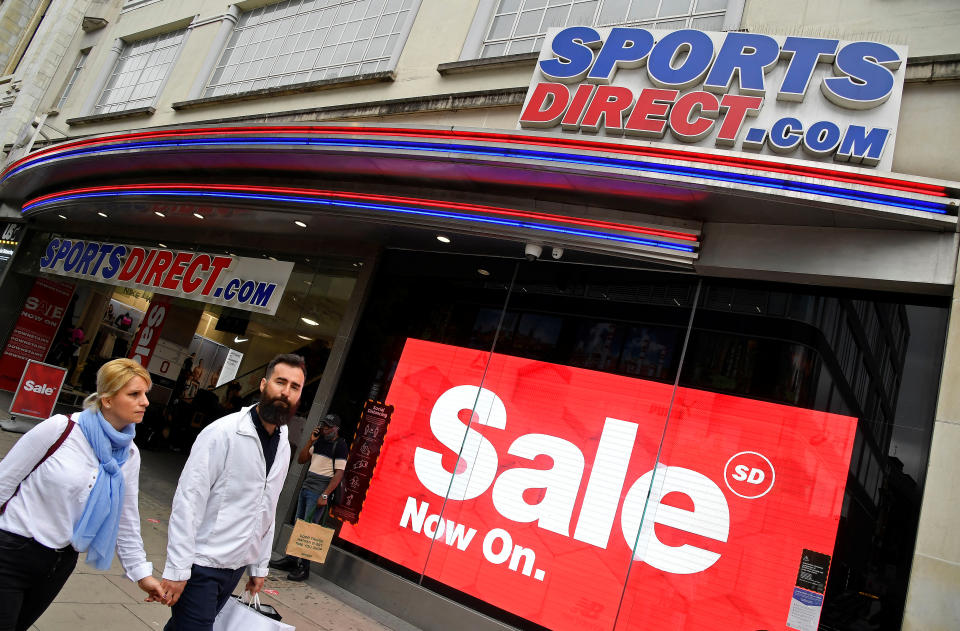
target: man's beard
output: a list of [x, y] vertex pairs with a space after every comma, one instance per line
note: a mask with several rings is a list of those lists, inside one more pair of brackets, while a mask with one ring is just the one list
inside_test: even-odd
[[266, 423], [278, 426], [284, 426], [295, 415], [296, 409], [281, 398], [265, 398], [257, 406], [258, 413], [262, 421]]

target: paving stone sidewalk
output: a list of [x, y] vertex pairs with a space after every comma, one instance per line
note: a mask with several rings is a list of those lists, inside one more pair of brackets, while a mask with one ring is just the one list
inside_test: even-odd
[[[145, 594], [126, 578], [117, 560], [108, 571], [98, 571], [85, 564], [82, 556], [77, 568], [52, 605], [30, 631], [140, 631], [144, 629], [162, 629], [169, 617], [169, 609], [163, 605], [142, 602]], [[283, 615], [283, 621], [301, 631], [419, 631], [412, 626], [341, 589], [323, 578], [313, 576], [306, 584], [284, 580], [285, 573], [270, 572], [261, 601], [273, 605]], [[159, 577], [164, 566], [168, 522], [172, 498], [185, 455], [163, 452], [142, 451], [140, 502], [142, 533], [148, 558], [154, 565], [154, 574]], [[0, 430], [0, 459], [22, 435]]]

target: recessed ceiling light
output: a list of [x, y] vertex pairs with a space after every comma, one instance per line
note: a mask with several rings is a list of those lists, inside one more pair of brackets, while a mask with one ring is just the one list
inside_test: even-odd
[[310, 337], [298, 334], [297, 337], [303, 340], [310, 341], [312, 341], [312, 337], [311, 339]]
[[301, 317], [301, 320], [305, 323], [311, 326], [316, 326], [320, 323], [306, 317]]
[[60, 218], [65, 220], [66, 218], [67, 220], [67, 217], [61, 214], [58, 214], [58, 218], [59, 216]]
[[310, 280], [303, 280], [303, 284], [304, 283], [308, 285], [312, 285], [312, 281]]
[[451, 242], [450, 238], [447, 237], [442, 235], [437, 235], [436, 238], [439, 241], [443, 243], [449, 243]]
[[273, 261], [277, 261], [278, 260], [274, 257], [272, 256], [268, 256], [269, 260]]
[[307, 224], [301, 221], [297, 220], [294, 223], [298, 226], [302, 228], [306, 228], [307, 226]]
[[490, 276], [490, 272], [487, 270], [482, 268], [478, 268], [477, 271], [481, 276]]
[[99, 212], [97, 214], [102, 217], [107, 218], [108, 216], [108, 215], [101, 211], [97, 211]]
[[163, 248], [167, 248], [167, 245], [163, 243], [158, 243], [158, 246]]
[[204, 219], [203, 215], [199, 214], [201, 213], [193, 213], [193, 216], [199, 219]]
[[154, 211], [154, 214], [158, 216], [159, 217], [164, 218], [165, 216], [165, 214], [159, 211]]

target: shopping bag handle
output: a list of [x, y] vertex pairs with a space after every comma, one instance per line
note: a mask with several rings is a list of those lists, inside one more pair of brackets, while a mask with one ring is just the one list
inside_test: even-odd
[[241, 599], [241, 603], [257, 610], [261, 609], [261, 605], [259, 597], [259, 592], [251, 595], [250, 591], [245, 591]]

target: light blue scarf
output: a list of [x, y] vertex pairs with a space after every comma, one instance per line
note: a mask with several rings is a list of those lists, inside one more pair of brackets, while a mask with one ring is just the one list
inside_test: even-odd
[[131, 423], [118, 432], [96, 408], [87, 408], [80, 414], [78, 425], [92, 448], [100, 463], [97, 479], [91, 491], [80, 519], [75, 526], [72, 539], [73, 547], [80, 552], [87, 552], [86, 562], [97, 569], [106, 571], [111, 565], [115, 550], [124, 490], [124, 481], [121, 469], [130, 452], [130, 445], [135, 435], [135, 426]]

